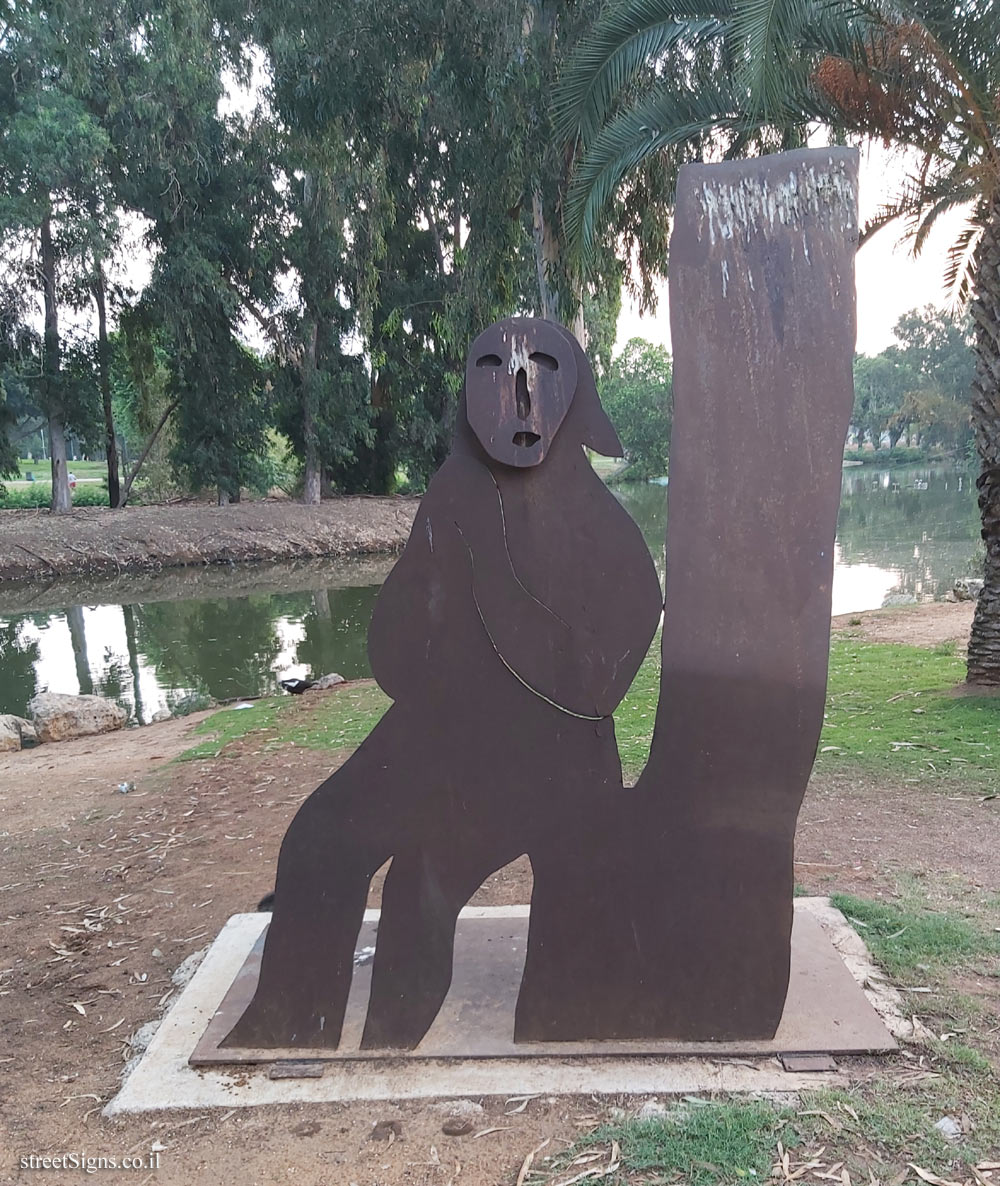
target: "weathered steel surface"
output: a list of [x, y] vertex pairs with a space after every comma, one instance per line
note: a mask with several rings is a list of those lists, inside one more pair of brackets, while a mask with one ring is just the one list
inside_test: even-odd
[[[528, 923], [527, 911], [516, 917], [461, 917], [457, 924], [455, 973], [449, 993], [432, 1027], [409, 1057], [413, 1059], [562, 1057], [583, 1059], [616, 1055], [683, 1057], [709, 1054], [724, 1057], [782, 1055], [821, 1051], [844, 1055], [896, 1050], [896, 1043], [837, 953], [827, 933], [808, 910], [796, 910], [793, 933], [791, 981], [780, 1027], [773, 1038], [753, 1038], [724, 1043], [637, 1039], [548, 1043], [514, 1043], [514, 1012], [526, 946]], [[189, 1060], [193, 1066], [232, 1063], [286, 1063], [287, 1059], [360, 1060], [373, 1057], [360, 1047], [371, 975], [369, 964], [358, 966], [353, 983], [340, 1048], [333, 1050], [230, 1049], [219, 1044], [252, 997], [264, 938], [257, 942]], [[374, 923], [364, 923], [358, 945], [363, 948], [375, 942]]]
[[690, 1042], [769, 1041], [781, 1020], [789, 977], [795, 823], [818, 741], [825, 692], [833, 555], [843, 442], [852, 405], [857, 156], [849, 150], [807, 150], [749, 162], [684, 168], [680, 176], [669, 266], [675, 392], [662, 682], [651, 759], [637, 787], [624, 789], [611, 716], [644, 656], [660, 611], [659, 587], [638, 529], [586, 462], [581, 445], [616, 454], [619, 442], [602, 412], [587, 359], [569, 333], [549, 323], [514, 318], [490, 328], [472, 345], [453, 451], [428, 488], [405, 551], [380, 592], [368, 640], [373, 672], [395, 703], [348, 763], [306, 800], [285, 836], [279, 862], [275, 909], [253, 1001], [222, 1044], [230, 1048], [334, 1049], [339, 1042], [352, 979], [352, 959], [371, 876], [390, 857], [362, 1048], [413, 1049], [432, 1025], [451, 983], [455, 921], [462, 906], [491, 872], [527, 852], [534, 872], [531, 924], [514, 1030], [518, 1042], [653, 1038]]
[[[474, 345], [452, 453], [429, 485], [406, 548], [379, 595], [368, 636], [372, 671], [395, 702], [351, 759], [304, 802], [285, 836], [279, 859], [275, 907], [254, 999], [225, 1041], [228, 1047], [336, 1048], [352, 979], [352, 959], [371, 877], [390, 856], [363, 1046], [413, 1048], [432, 1024], [451, 981], [455, 921], [462, 906], [491, 873], [525, 852], [544, 876], [574, 863], [586, 836], [622, 793], [621, 772], [611, 714], [630, 685], [659, 620], [662, 593], [639, 529], [593, 471], [581, 445], [618, 455], [621, 445], [601, 408], [587, 357], [568, 332], [546, 322], [513, 318], [488, 330]], [[595, 909], [603, 888], [594, 884], [564, 910], [564, 924], [586, 936], [588, 910]]]
[[[826, 685], [834, 544], [843, 446], [853, 401], [854, 257], [857, 241], [857, 154], [849, 149], [802, 150], [754, 161], [685, 167], [679, 176], [669, 272], [674, 394], [662, 682], [650, 760], [640, 780], [560, 879], [536, 883], [527, 963], [518, 1010], [518, 1038], [528, 1040], [639, 1036], [723, 1040], [771, 1037], [781, 1017], [788, 980], [795, 824], [819, 739]], [[596, 875], [602, 883], [597, 910], [576, 928], [565, 927], [569, 903]]]

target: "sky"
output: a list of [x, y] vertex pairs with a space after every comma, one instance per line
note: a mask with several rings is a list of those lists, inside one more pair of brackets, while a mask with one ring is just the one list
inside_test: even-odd
[[[962, 211], [952, 211], [942, 217], [917, 258], [913, 258], [909, 243], [899, 243], [904, 227], [894, 223], [880, 231], [859, 250], [856, 263], [858, 327], [857, 352], [875, 355], [894, 342], [892, 327], [904, 312], [930, 304], [940, 307], [948, 305], [943, 279], [947, 261], [947, 249], [957, 237], [965, 221]], [[859, 192], [860, 213], [862, 225], [897, 192], [907, 173], [907, 160], [898, 153], [891, 153], [878, 145], [862, 150]], [[640, 316], [637, 308], [626, 297], [619, 322], [616, 346], [620, 349], [630, 338], [638, 336], [670, 348], [670, 338], [665, 282], [657, 310], [654, 315]]]

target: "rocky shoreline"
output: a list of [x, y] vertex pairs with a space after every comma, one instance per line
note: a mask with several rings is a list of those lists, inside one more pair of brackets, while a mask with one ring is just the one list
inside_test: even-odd
[[45, 511], [0, 511], [0, 583], [41, 582], [68, 576], [111, 576], [193, 566], [335, 557], [345, 558], [398, 552], [405, 544], [420, 500], [401, 497], [352, 497], [327, 500], [317, 507], [284, 500], [267, 500], [220, 507], [196, 503], [127, 508], [116, 512], [105, 508], [80, 508], [60, 517]]

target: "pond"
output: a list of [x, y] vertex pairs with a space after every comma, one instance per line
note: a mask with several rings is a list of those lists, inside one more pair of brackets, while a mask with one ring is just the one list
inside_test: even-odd
[[[100, 581], [69, 581], [45, 587], [0, 587], [0, 712], [22, 713], [35, 691], [98, 693], [120, 702], [134, 721], [148, 723], [158, 711], [183, 712], [212, 702], [251, 697], [275, 690], [279, 678], [338, 672], [347, 679], [367, 676], [366, 632], [377, 591], [393, 561], [383, 560], [313, 561], [267, 566], [186, 569]], [[973, 575], [979, 532], [974, 483], [965, 469], [909, 467], [888, 470], [845, 468], [836, 549], [833, 612], [844, 613], [944, 595], [957, 577]], [[667, 491], [663, 486], [630, 484], [616, 491], [640, 526], [662, 575]]]

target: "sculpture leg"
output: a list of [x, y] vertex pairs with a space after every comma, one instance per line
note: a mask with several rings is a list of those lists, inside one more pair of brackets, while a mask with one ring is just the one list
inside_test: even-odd
[[[367, 1020], [361, 1044], [366, 1049], [387, 1048], [412, 1049], [420, 1042], [434, 1021], [451, 985], [455, 929], [459, 912], [486, 878], [524, 851], [509, 852], [477, 844], [466, 848], [461, 838], [448, 845], [426, 846], [395, 856], [385, 882]], [[441, 832], [448, 836], [451, 830], [444, 824]], [[492, 830], [484, 825], [483, 834], [488, 837]]]
[[373, 770], [348, 764], [305, 801], [287, 831], [279, 856], [274, 915], [266, 938], [259, 980], [253, 1000], [224, 1042], [224, 1046], [261, 1047], [337, 1048], [353, 973], [353, 957], [372, 875], [391, 854], [398, 832], [393, 828], [392, 789], [368, 781]]

